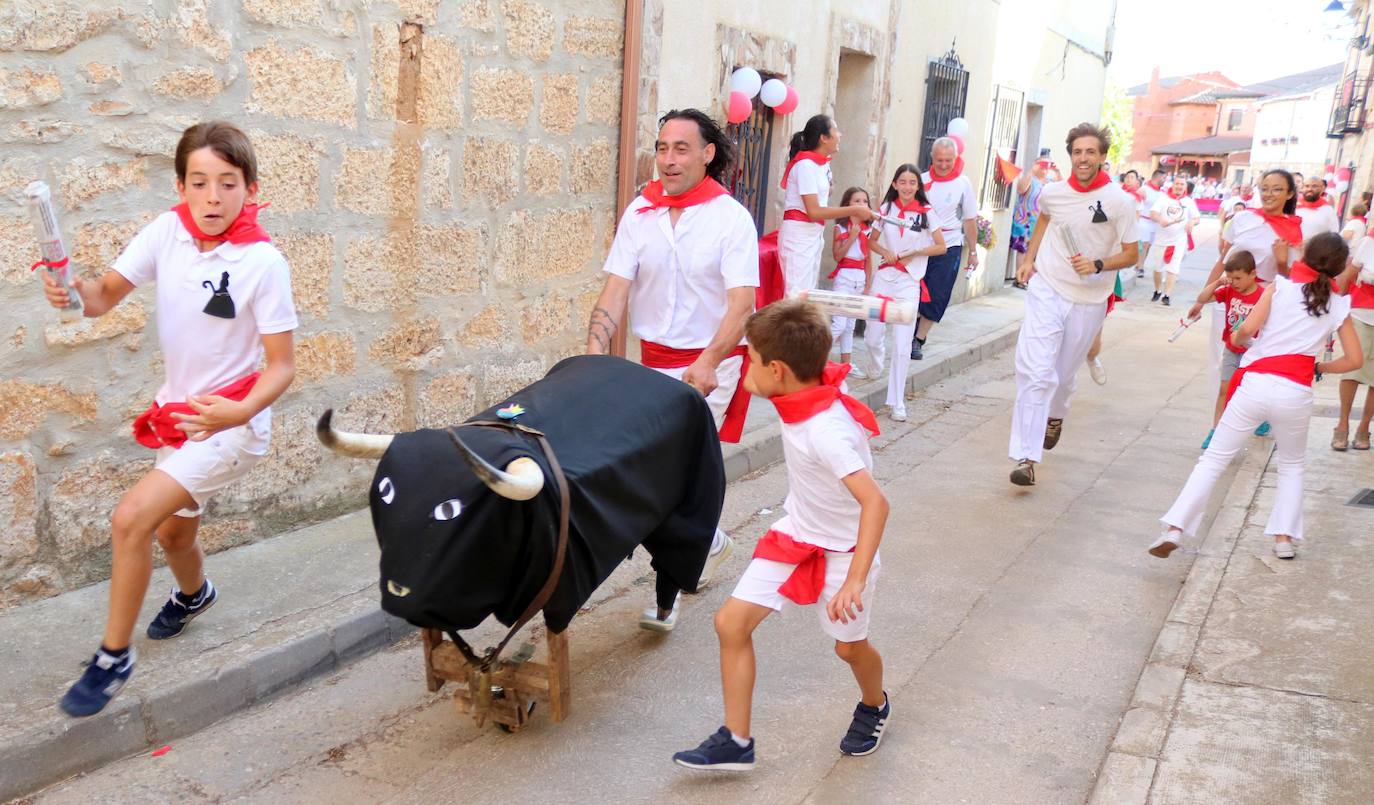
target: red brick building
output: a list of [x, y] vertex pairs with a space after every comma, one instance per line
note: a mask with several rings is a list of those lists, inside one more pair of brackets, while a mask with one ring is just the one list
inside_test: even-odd
[[1160, 78], [1159, 69], [1154, 68], [1149, 84], [1138, 85], [1127, 90], [1127, 95], [1133, 98], [1133, 142], [1128, 164], [1120, 168], [1133, 167], [1142, 170], [1150, 168], [1154, 149], [1167, 144], [1217, 135], [1217, 99], [1213, 92], [1238, 89], [1240, 85], [1218, 72], [1209, 72], [1186, 76]]

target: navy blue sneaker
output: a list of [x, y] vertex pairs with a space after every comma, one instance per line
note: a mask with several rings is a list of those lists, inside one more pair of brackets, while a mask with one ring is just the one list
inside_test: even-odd
[[891, 712], [890, 702], [885, 693], [885, 701], [881, 710], [867, 705], [861, 701], [856, 707], [850, 727], [846, 735], [840, 742], [840, 749], [843, 754], [853, 756], [864, 756], [875, 752], [881, 743], [885, 726]]
[[71, 717], [86, 717], [98, 713], [117, 695], [132, 675], [136, 653], [131, 647], [123, 659], [117, 659], [103, 651], [98, 651], [88, 664], [82, 676], [66, 693], [59, 702], [60, 709]]
[[190, 621], [210, 608], [217, 601], [217, 593], [208, 577], [201, 589], [191, 598], [184, 597], [179, 591], [174, 589], [159, 613], [147, 628], [147, 637], [158, 640], [173, 638], [182, 633]]
[[723, 726], [719, 730], [710, 736], [696, 748], [674, 754], [673, 759], [677, 764], [689, 768], [701, 770], [732, 771], [749, 771], [753, 769], [755, 758], [755, 743], [752, 738], [746, 747], [740, 747], [733, 739], [730, 730]]

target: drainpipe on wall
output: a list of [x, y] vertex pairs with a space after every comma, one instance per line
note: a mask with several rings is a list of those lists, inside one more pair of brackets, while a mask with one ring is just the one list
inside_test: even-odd
[[[636, 195], [638, 115], [644, 0], [626, 0], [624, 18], [622, 81], [622, 95], [617, 166], [617, 187], [615, 217], [616, 223]], [[623, 357], [626, 352], [626, 332], [629, 318], [627, 312], [625, 326], [618, 328], [612, 339], [611, 354]]]

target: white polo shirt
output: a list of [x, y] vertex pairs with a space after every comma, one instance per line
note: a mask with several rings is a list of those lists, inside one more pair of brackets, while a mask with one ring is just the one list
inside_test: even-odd
[[[878, 241], [886, 249], [899, 254], [918, 249], [928, 248], [935, 242], [930, 228], [915, 232], [908, 228], [901, 228], [880, 222], [873, 224], [880, 228]], [[907, 273], [915, 280], [920, 281], [927, 272], [929, 256], [915, 256], [905, 265]], [[895, 203], [887, 203], [880, 206], [880, 212], [885, 215], [898, 216], [898, 209]], [[934, 210], [927, 214], [930, 226], [936, 225], [937, 219]], [[946, 245], [950, 236], [945, 233]], [[909, 213], [905, 218], [911, 218]]]
[[803, 195], [816, 195], [818, 206], [828, 206], [828, 199], [833, 180], [830, 164], [820, 165], [808, 159], [801, 159], [792, 167], [785, 190], [785, 210], [789, 209], [807, 212], [802, 199]]
[[1041, 197], [1041, 212], [1050, 216], [1050, 229], [1042, 240], [1035, 261], [1036, 270], [1060, 296], [1075, 304], [1104, 304], [1114, 289], [1115, 273], [1110, 270], [1082, 277], [1073, 269], [1065, 229], [1069, 232], [1082, 254], [1090, 260], [1107, 258], [1120, 252], [1123, 244], [1138, 242], [1135, 199], [1115, 184], [1109, 182], [1101, 187], [1085, 193], [1074, 190], [1067, 180], [1049, 184]]
[[[136, 235], [112, 265], [114, 269], [136, 287], [156, 284], [156, 324], [165, 367], [165, 382], [156, 395], [156, 403], [184, 402], [188, 395], [209, 394], [257, 370], [263, 358], [261, 336], [294, 330], [299, 325], [292, 297], [289, 267], [283, 255], [268, 242], [237, 245], [224, 242], [211, 251], [201, 253], [175, 212], [164, 212]], [[207, 304], [226, 280], [236, 317], [224, 318], [204, 313]]]
[[975, 218], [978, 210], [972, 183], [965, 173], [953, 180], [932, 183], [930, 171], [926, 171], [921, 177], [929, 203], [934, 212], [932, 225], [937, 225], [942, 229], [945, 242], [948, 247], [962, 246], [963, 242], [963, 221]]
[[624, 211], [603, 271], [632, 281], [629, 308], [631, 329], [640, 339], [679, 349], [700, 349], [710, 344], [726, 314], [728, 289], [759, 286], [758, 236], [752, 218], [744, 207], [730, 195], [721, 195], [705, 203], [685, 208], [674, 228], [666, 207], [639, 214], [639, 210], [652, 204], [641, 195]]
[[1304, 242], [1319, 234], [1327, 232], [1339, 233], [1340, 229], [1338, 217], [1332, 205], [1327, 203], [1315, 208], [1308, 208], [1298, 205], [1296, 212], [1302, 220], [1302, 234]]
[[834, 551], [847, 551], [856, 546], [861, 506], [841, 480], [856, 471], [873, 469], [867, 432], [850, 414], [838, 398], [828, 409], [800, 422], [780, 424], [788, 479], [788, 493], [783, 506], [786, 515], [772, 527], [800, 541]]

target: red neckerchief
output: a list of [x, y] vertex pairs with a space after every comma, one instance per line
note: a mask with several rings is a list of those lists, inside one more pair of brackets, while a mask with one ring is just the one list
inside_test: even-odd
[[928, 213], [931, 209], [929, 205], [921, 203], [918, 198], [914, 197], [909, 204], [902, 204], [899, 199], [895, 199], [888, 204], [889, 213], [895, 209], [898, 218], [905, 218], [905, 214], [909, 212], [916, 214]]
[[[866, 263], [870, 255], [871, 245], [868, 237], [872, 227], [866, 222], [860, 224], [859, 233], [859, 242], [864, 262]], [[844, 230], [844, 237], [848, 236], [849, 226], [837, 224], [837, 228]], [[864, 266], [844, 266], [847, 267], [858, 267], [862, 268]], [[847, 256], [841, 261], [851, 259]]]
[[1126, 192], [1131, 195], [1139, 202], [1143, 202], [1145, 199], [1145, 195], [1143, 189], [1139, 187], [1132, 189], [1123, 188]]
[[874, 437], [880, 433], [875, 415], [865, 404], [841, 391], [840, 385], [851, 369], [850, 365], [828, 362], [823, 372], [820, 384], [792, 393], [769, 398], [774, 405], [784, 423], [792, 424], [804, 421], [830, 408], [836, 399], [840, 400], [849, 414]]
[[1187, 196], [1187, 192], [1186, 190], [1181, 194], [1175, 196], [1173, 187], [1171, 186], [1167, 191], [1168, 196], [1173, 199], [1178, 200], [1183, 198]]
[[1366, 216], [1353, 216], [1350, 220], [1355, 221], [1359, 221], [1363, 225], [1367, 225]]
[[1248, 203], [1253, 197], [1253, 190], [1251, 193], [1247, 194], [1240, 195], [1239, 198]]
[[[173, 402], [160, 406], [155, 402], [145, 412], [137, 417], [133, 424], [133, 434], [139, 444], [154, 449], [165, 447], [180, 449], [187, 439], [187, 434], [176, 426], [182, 423], [173, 414], [196, 414], [195, 410], [185, 402]], [[241, 402], [252, 389], [261, 375], [256, 372], [211, 393], [212, 396], [218, 396]]]
[[781, 595], [800, 605], [809, 605], [817, 602], [824, 589], [826, 572], [826, 550], [817, 545], [797, 541], [792, 537], [780, 531], [770, 530], [756, 544], [753, 557], [795, 565], [794, 569], [778, 590]]
[[964, 168], [964, 162], [962, 157], [957, 157], [954, 165], [950, 173], [945, 175], [940, 175], [936, 170], [934, 164], [932, 164], [929, 171], [931, 184], [948, 181], [952, 181], [960, 177]]
[[1153, 180], [1146, 183], [1157, 192], [1163, 192], [1163, 186], [1155, 184]]
[[719, 182], [708, 176], [690, 190], [678, 195], [664, 195], [661, 181], [657, 180], [650, 181], [645, 187], [641, 194], [650, 204], [637, 210], [637, 215], [661, 208], [684, 208], [698, 205], [729, 193]]
[[1328, 203], [1325, 197], [1323, 196], [1316, 202], [1309, 202], [1304, 198], [1300, 197], [1297, 202], [1297, 207], [1301, 209], [1316, 209], [1320, 208]]
[[228, 242], [232, 244], [242, 244], [258, 242], [269, 242], [271, 239], [267, 232], [256, 220], [258, 212], [269, 205], [251, 203], [245, 204], [237, 217], [224, 232], [218, 235], [208, 235], [201, 231], [195, 221], [188, 204], [184, 202], [171, 208], [178, 216], [183, 226], [192, 237], [198, 240], [210, 242]]
[[786, 166], [780, 183], [780, 187], [786, 189], [789, 176], [792, 169], [798, 162], [804, 159], [811, 161], [818, 165], [826, 165], [831, 159], [831, 157], [823, 155], [817, 152], [804, 150], [799, 152], [796, 156], [792, 158]]
[[1228, 403], [1240, 386], [1243, 376], [1248, 372], [1254, 372], [1258, 374], [1271, 374], [1283, 377], [1301, 385], [1311, 386], [1315, 377], [1315, 359], [1309, 355], [1277, 355], [1259, 359], [1248, 365], [1237, 369], [1233, 375], [1227, 389], [1226, 399]]
[[1297, 260], [1291, 267], [1289, 273], [1289, 279], [1293, 282], [1299, 284], [1306, 284], [1324, 279], [1334, 287], [1334, 279], [1320, 273], [1301, 260]]
[[1080, 184], [1075, 175], [1071, 171], [1068, 181], [1069, 185], [1075, 190], [1081, 193], [1086, 193], [1100, 188], [1111, 182], [1107, 173], [1099, 169], [1095, 177], [1086, 187]]
[[1261, 209], [1252, 210], [1263, 217], [1276, 234], [1291, 245], [1296, 246], [1301, 244], [1303, 239], [1301, 229], [1302, 220], [1298, 215], [1271, 214]]

